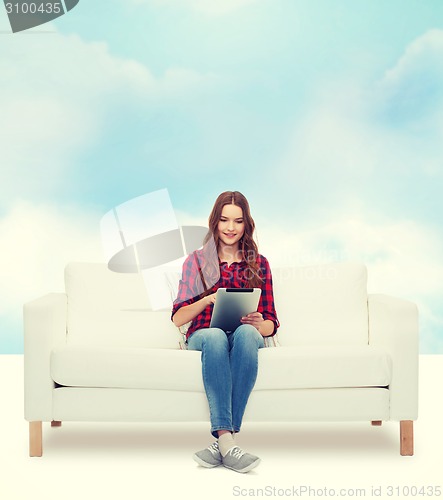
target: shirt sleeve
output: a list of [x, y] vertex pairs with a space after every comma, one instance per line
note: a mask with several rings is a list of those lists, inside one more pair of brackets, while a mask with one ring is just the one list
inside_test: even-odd
[[277, 330], [280, 325], [275, 308], [273, 291], [272, 274], [269, 264], [266, 258], [260, 255], [260, 262], [261, 276], [263, 280], [263, 283], [261, 287], [262, 291], [258, 307], [258, 311], [262, 314], [264, 320], [271, 320], [274, 324], [274, 331], [272, 335], [276, 335]]
[[182, 307], [194, 303], [198, 297], [195, 293], [195, 287], [196, 275], [198, 270], [192, 253], [187, 258], [183, 264], [182, 269], [182, 275], [179, 284], [177, 297], [174, 301], [171, 316], [171, 320], [176, 312]]

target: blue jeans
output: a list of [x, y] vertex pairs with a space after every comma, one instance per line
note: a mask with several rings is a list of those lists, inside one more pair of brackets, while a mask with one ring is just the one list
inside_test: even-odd
[[214, 437], [218, 437], [218, 430], [229, 430], [233, 432], [239, 432], [247, 402], [256, 380], [258, 368], [258, 349], [265, 347], [263, 338], [256, 328], [251, 325], [241, 325], [232, 333], [228, 335], [222, 330], [217, 328], [203, 328], [192, 333], [188, 340], [188, 349], [201, 351], [203, 381], [209, 405], [211, 424], [211, 432]]

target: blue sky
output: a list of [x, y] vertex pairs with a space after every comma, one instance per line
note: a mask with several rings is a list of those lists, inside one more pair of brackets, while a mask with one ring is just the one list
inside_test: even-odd
[[81, 0], [75, 9], [51, 23], [22, 34], [9, 35], [7, 15], [0, 8], [0, 169], [0, 234], [3, 257], [0, 267], [0, 353], [22, 352], [22, 303], [45, 293], [63, 289], [63, 267], [69, 260], [103, 260], [98, 224], [102, 215], [116, 205], [148, 192], [166, 187], [183, 222], [204, 222], [217, 194], [226, 189], [240, 189], [249, 198], [257, 224], [260, 248], [273, 265], [300, 265], [337, 260], [363, 260], [369, 268], [369, 291], [393, 294], [417, 302], [421, 315], [421, 350], [425, 353], [443, 353], [443, 240], [441, 191], [443, 184], [443, 4], [438, 0], [419, 1], [343, 0], [94, 0]]

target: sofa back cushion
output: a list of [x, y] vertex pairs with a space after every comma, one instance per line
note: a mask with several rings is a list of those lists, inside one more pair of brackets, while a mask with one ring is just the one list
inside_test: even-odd
[[281, 325], [279, 329], [279, 344], [285, 345], [368, 345], [367, 275], [366, 268], [363, 264], [346, 262], [304, 267], [279, 268], [273, 269], [273, 279], [276, 310]]
[[109, 270], [105, 263], [69, 263], [65, 269], [65, 283], [68, 302], [67, 340], [70, 345], [95, 345], [125, 347], [179, 348], [180, 334], [170, 319], [171, 310], [152, 311], [142, 275], [133, 273], [117, 273]]

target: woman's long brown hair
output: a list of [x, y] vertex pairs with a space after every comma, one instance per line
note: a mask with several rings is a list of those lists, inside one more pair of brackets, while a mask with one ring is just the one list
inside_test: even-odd
[[248, 277], [249, 287], [260, 287], [263, 281], [260, 275], [259, 267], [257, 263], [258, 249], [253, 237], [255, 229], [255, 223], [251, 215], [248, 201], [244, 195], [237, 191], [227, 191], [220, 194], [216, 200], [209, 218], [209, 230], [204, 241], [204, 245], [208, 243], [211, 238], [213, 238], [217, 250], [219, 245], [218, 226], [224, 205], [232, 204], [238, 206], [242, 209], [243, 215], [243, 220], [245, 225], [244, 232], [239, 245], [241, 256], [247, 263], [246, 276]]

